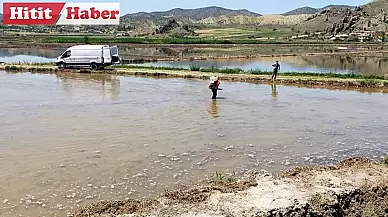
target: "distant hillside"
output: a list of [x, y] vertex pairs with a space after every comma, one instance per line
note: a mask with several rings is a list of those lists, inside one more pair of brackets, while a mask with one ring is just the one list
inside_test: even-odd
[[330, 9], [351, 9], [355, 8], [355, 6], [345, 5], [328, 5], [328, 6], [318, 9], [320, 11]]
[[186, 9], [176, 8], [168, 11], [154, 12], [147, 13], [143, 12], [131, 14], [127, 14], [121, 17], [124, 20], [132, 21], [147, 20], [151, 20], [157, 22], [161, 18], [173, 18], [184, 21], [197, 21], [205, 19], [211, 17], [216, 17], [224, 15], [225, 16], [236, 16], [240, 15], [245, 16], [261, 16], [261, 15], [244, 9], [242, 10], [232, 10], [220, 7], [212, 6], [213, 7], [208, 7], [193, 9]]
[[330, 5], [319, 9], [308, 7], [300, 8], [286, 13], [282, 15], [263, 15], [246, 10], [233, 10], [215, 6], [193, 9], [186, 9], [176, 8], [168, 11], [150, 12], [143, 12], [123, 15], [120, 22], [124, 25], [130, 26], [135, 28], [134, 32], [139, 32], [143, 33], [146, 32], [150, 33], [174, 19], [180, 26], [189, 25], [187, 26], [196, 25], [211, 25], [215, 26], [230, 25], [248, 25], [261, 26], [266, 25], [293, 26], [305, 21], [310, 15], [318, 12], [327, 10], [329, 8], [353, 8], [352, 6], [342, 5]]
[[217, 18], [221, 16], [232, 17], [236, 16], [251, 17], [259, 17], [262, 15], [246, 10], [233, 10], [214, 6], [210, 6], [212, 7], [208, 7], [193, 9], [186, 9], [176, 8], [168, 11], [152, 12], [148, 13], [144, 12], [129, 14], [127, 14], [121, 17], [121, 22], [135, 27], [137, 31], [144, 32], [151, 32], [155, 30], [158, 26], [164, 25], [172, 19], [176, 20], [180, 25], [190, 25], [199, 23], [203, 20]]
[[303, 8], [298, 8], [285, 13], [283, 15], [287, 16], [290, 15], [308, 14], [314, 14], [318, 12], [319, 10], [315, 8], [309, 7], [301, 7]]
[[291, 15], [308, 14], [314, 14], [324, 10], [335, 8], [333, 9], [341, 9], [354, 8], [354, 6], [344, 5], [329, 5], [322, 8], [317, 8], [307, 7], [298, 8], [282, 14], [286, 16]]
[[265, 15], [257, 17], [249, 16], [225, 16], [213, 17], [202, 20], [197, 23], [201, 24], [214, 25], [220, 26], [221, 25], [243, 25], [266, 26], [293, 26], [298, 24], [302, 22], [307, 19], [311, 15], [306, 15], [300, 14], [302, 15], [292, 15], [288, 16], [278, 15]]
[[336, 34], [341, 33], [346, 33], [357, 30], [388, 31], [388, 19], [387, 15], [388, 9], [388, 1], [384, 0], [376, 0], [372, 2], [365, 5], [353, 8], [339, 8], [332, 8], [325, 10], [313, 15], [307, 19], [303, 22], [297, 25], [296, 28], [301, 31], [324, 31], [328, 33]]

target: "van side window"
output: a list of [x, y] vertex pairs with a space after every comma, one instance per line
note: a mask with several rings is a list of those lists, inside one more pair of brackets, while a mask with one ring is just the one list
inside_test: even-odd
[[65, 52], [62, 56], [64, 58], [70, 57], [71, 55], [71, 51], [69, 50]]

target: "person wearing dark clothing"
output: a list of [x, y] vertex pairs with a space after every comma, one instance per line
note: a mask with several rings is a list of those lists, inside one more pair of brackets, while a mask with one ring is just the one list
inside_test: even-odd
[[222, 89], [219, 88], [220, 82], [218, 78], [219, 77], [217, 77], [212, 80], [211, 81], [209, 85], [209, 88], [212, 92], [212, 99], [216, 99], [217, 95], [217, 91]]
[[272, 79], [276, 79], [278, 71], [280, 71], [280, 65], [278, 61], [276, 61], [276, 63], [272, 65], [274, 67], [272, 77]]

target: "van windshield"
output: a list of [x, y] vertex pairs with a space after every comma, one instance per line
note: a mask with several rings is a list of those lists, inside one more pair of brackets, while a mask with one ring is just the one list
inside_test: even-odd
[[71, 51], [69, 50], [67, 51], [64, 53], [63, 52], [62, 58], [66, 58], [71, 56]]
[[114, 56], [118, 56], [118, 50], [117, 46], [114, 46], [110, 48], [111, 55]]

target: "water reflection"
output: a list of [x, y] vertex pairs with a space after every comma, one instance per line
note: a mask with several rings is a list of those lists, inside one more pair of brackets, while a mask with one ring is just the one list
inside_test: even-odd
[[211, 101], [208, 111], [210, 115], [214, 118], [218, 118], [219, 116], [219, 114], [217, 102], [216, 100], [211, 100]]
[[332, 56], [304, 56], [299, 58], [301, 62], [306, 65], [315, 65], [321, 68], [330, 68], [328, 67], [335, 68], [341, 70], [348, 70], [355, 73], [359, 74], [374, 75], [383, 75], [387, 73], [386, 69], [388, 68], [388, 57], [360, 57], [352, 56], [334, 55]]
[[[296, 165], [331, 163], [349, 156], [364, 156], [378, 158], [385, 155], [387, 143], [388, 118], [385, 114], [388, 108], [388, 95], [341, 91], [319, 90], [281, 86], [281, 98], [271, 108], [269, 85], [249, 85], [238, 82], [224, 82], [229, 95], [226, 100], [212, 101], [206, 97], [209, 93], [202, 80], [166, 79], [155, 79], [134, 77], [64, 74], [55, 75], [49, 74], [9, 73], [0, 72], [0, 120], [1, 124], [0, 137], [0, 188], [1, 196], [17, 206], [11, 209], [8, 204], [0, 203], [0, 213], [7, 207], [8, 216], [64, 216], [74, 208], [103, 200], [124, 200], [128, 197], [135, 199], [158, 194], [167, 188], [172, 189], [227, 168], [233, 169], [239, 174], [245, 173], [246, 169], [263, 169], [274, 172]], [[27, 195], [33, 195], [37, 201], [44, 201], [47, 207], [29, 205], [25, 210]], [[100, 97], [102, 93], [120, 96], [120, 101]], [[58, 204], [63, 205], [63, 209], [58, 209]], [[221, 113], [222, 121], [218, 118]]]
[[274, 83], [272, 83], [271, 86], [271, 91], [272, 89], [271, 94], [273, 99], [276, 100], [278, 93], [276, 88], [276, 84]]
[[52, 62], [62, 53], [64, 48], [9, 48], [0, 48], [0, 62], [14, 63], [17, 62], [35, 62], [37, 63]]
[[120, 47], [120, 53], [122, 57], [127, 58], [132, 58], [139, 57], [143, 58], [152, 57], [175, 57], [188, 56], [194, 54], [192, 51], [192, 48], [179, 48], [159, 47]]
[[375, 75], [383, 75], [387, 73], [385, 68], [388, 68], [388, 58], [382, 57], [362, 57], [331, 55], [322, 55], [318, 56], [298, 56], [276, 57], [266, 57], [250, 59], [230, 59], [208, 60], [180, 61], [170, 62], [164, 61], [141, 64], [147, 66], [156, 66], [169, 67], [190, 68], [190, 65], [196, 65], [205, 68], [219, 68], [223, 69], [228, 68], [240, 68], [246, 70], [255, 70], [272, 71], [272, 65], [274, 61], [279, 60], [282, 64], [282, 72], [304, 72], [327, 73], [351, 74], [352, 73], [356, 74]]
[[[326, 55], [304, 56], [263, 57], [247, 59], [231, 59], [182, 61], [169, 62], [165, 61], [147, 63], [141, 64], [148, 66], [162, 66], [190, 68], [190, 65], [194, 64], [204, 68], [240, 68], [245, 70], [258, 69], [266, 71], [272, 71], [272, 65], [275, 60], [279, 60], [282, 64], [282, 71], [295, 72], [335, 73], [348, 74], [350, 73], [372, 75], [383, 75], [387, 73], [388, 63], [388, 54], [384, 53], [377, 53], [372, 57], [363, 57], [347, 55]], [[120, 46], [120, 53], [123, 59], [137, 59], [141, 60], [168, 57], [185, 57], [187, 58], [205, 56], [238, 55], [242, 52], [241, 55], [263, 53], [264, 49], [256, 52], [252, 52], [255, 48], [248, 48], [252, 50], [247, 53], [246, 48], [241, 47], [229, 48], [179, 47], [126, 47]], [[0, 48], [0, 62], [52, 62], [68, 47], [59, 46], [52, 48], [41, 47], [27, 48]], [[287, 53], [292, 51], [290, 49], [284, 52]]]
[[[81, 74], [68, 73], [64, 74], [57, 74], [57, 77], [63, 88], [69, 95], [83, 94], [87, 92], [88, 95], [92, 92], [96, 93], [104, 98], [108, 98], [112, 100], [118, 100], [120, 95], [120, 79], [117, 78], [111, 75], [103, 75]], [[81, 91], [77, 90], [81, 89]]]

